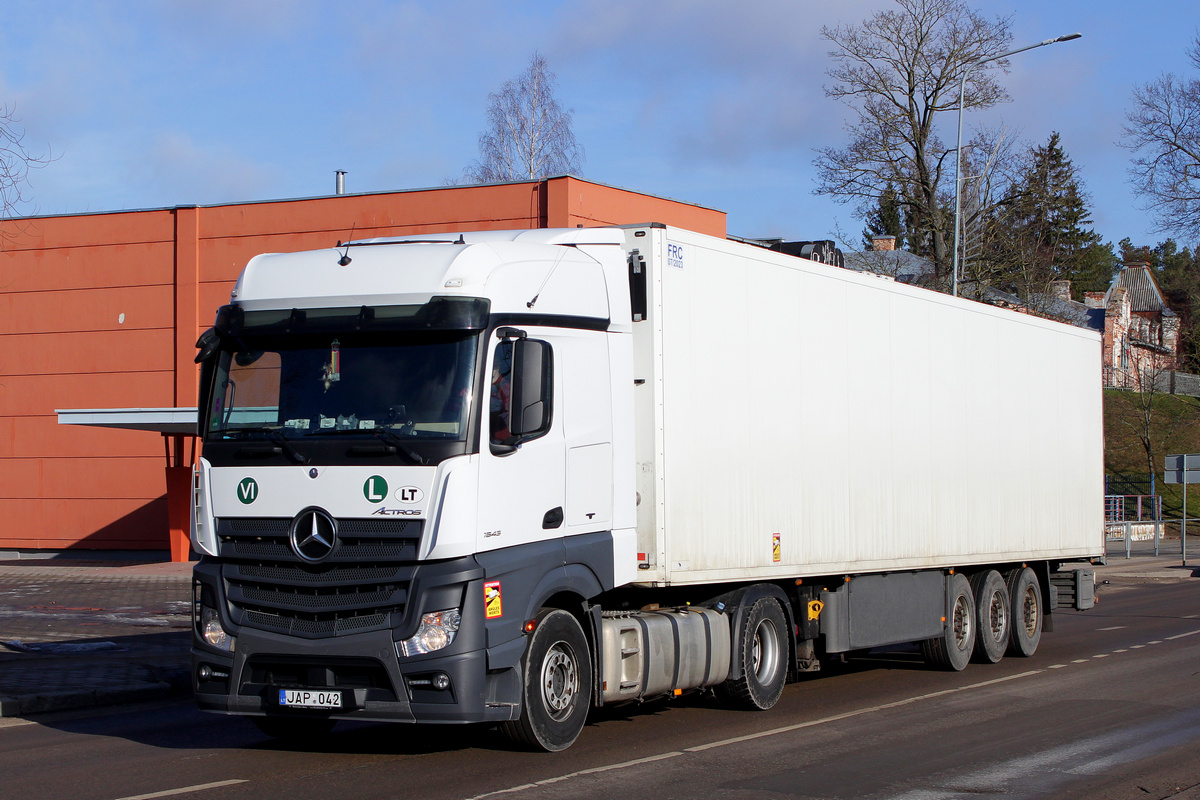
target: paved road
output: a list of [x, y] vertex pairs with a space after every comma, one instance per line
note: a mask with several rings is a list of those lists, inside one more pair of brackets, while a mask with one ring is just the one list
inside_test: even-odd
[[1093, 612], [1062, 614], [1033, 659], [1006, 659], [997, 665], [972, 665], [959, 675], [927, 671], [912, 652], [876, 654], [788, 687], [779, 707], [766, 714], [726, 711], [701, 698], [609, 711], [587, 727], [577, 744], [562, 755], [514, 753], [488, 731], [458, 728], [417, 729], [399, 726], [345, 725], [326, 740], [301, 747], [284, 747], [264, 738], [244, 721], [200, 714], [185, 702], [59, 719], [0, 720], [3, 797], [116, 800], [184, 789], [189, 798], [356, 798], [611, 798], [902, 798], [916, 800], [977, 797], [1200, 798], [1200, 593], [1194, 580], [1151, 582], [1115, 577]]

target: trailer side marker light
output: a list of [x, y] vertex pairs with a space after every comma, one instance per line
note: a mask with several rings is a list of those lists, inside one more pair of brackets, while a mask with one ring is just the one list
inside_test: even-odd
[[680, 689], [677, 688], [673, 690], [673, 695], [677, 697], [682, 695], [683, 691], [684, 690]]
[[524, 633], [532, 633], [536, 627], [537, 622], [536, 619], [530, 619], [524, 623], [523, 627]]
[[951, 568], [948, 574], [952, 575], [955, 574], [955, 569], [953, 568]]
[[803, 584], [803, 579], [796, 579], [794, 584], [798, 586]]
[[944, 623], [946, 622], [947, 618], [944, 616], [941, 617], [941, 622]]
[[848, 583], [851, 581], [851, 577], [849, 576], [845, 576], [844, 578], [844, 582], [847, 583]]

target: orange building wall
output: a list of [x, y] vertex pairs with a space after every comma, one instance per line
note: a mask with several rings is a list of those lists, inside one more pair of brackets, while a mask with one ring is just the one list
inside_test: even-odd
[[57, 425], [56, 409], [180, 407], [195, 405], [198, 373], [193, 361], [195, 339], [212, 321], [245, 263], [255, 254], [331, 247], [341, 240], [450, 231], [582, 226], [658, 222], [723, 237], [726, 217], [722, 212], [566, 177], [533, 182], [216, 206], [21, 219], [0, 222], [0, 549], [167, 549], [166, 448], [158, 433]]

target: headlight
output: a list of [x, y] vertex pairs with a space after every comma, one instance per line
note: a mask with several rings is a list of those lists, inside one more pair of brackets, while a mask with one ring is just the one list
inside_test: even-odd
[[422, 616], [419, 628], [412, 638], [396, 643], [398, 654], [404, 657], [433, 652], [444, 648], [452, 643], [459, 628], [461, 618], [459, 608], [428, 613]]
[[199, 632], [202, 638], [210, 645], [220, 650], [233, 652], [236, 640], [225, 631], [221, 624], [219, 613], [213, 608], [202, 605], [199, 623]]

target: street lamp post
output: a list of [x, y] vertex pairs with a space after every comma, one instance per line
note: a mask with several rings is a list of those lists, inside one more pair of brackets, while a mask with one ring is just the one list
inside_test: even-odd
[[966, 79], [976, 67], [989, 62], [999, 60], [1038, 47], [1080, 38], [1082, 33], [1073, 33], [1012, 50], [998, 55], [970, 62], [965, 65], [960, 80], [958, 110], [958, 128], [956, 153], [954, 239], [952, 291], [954, 296], [958, 296], [961, 222], [962, 156], [963, 107]]

